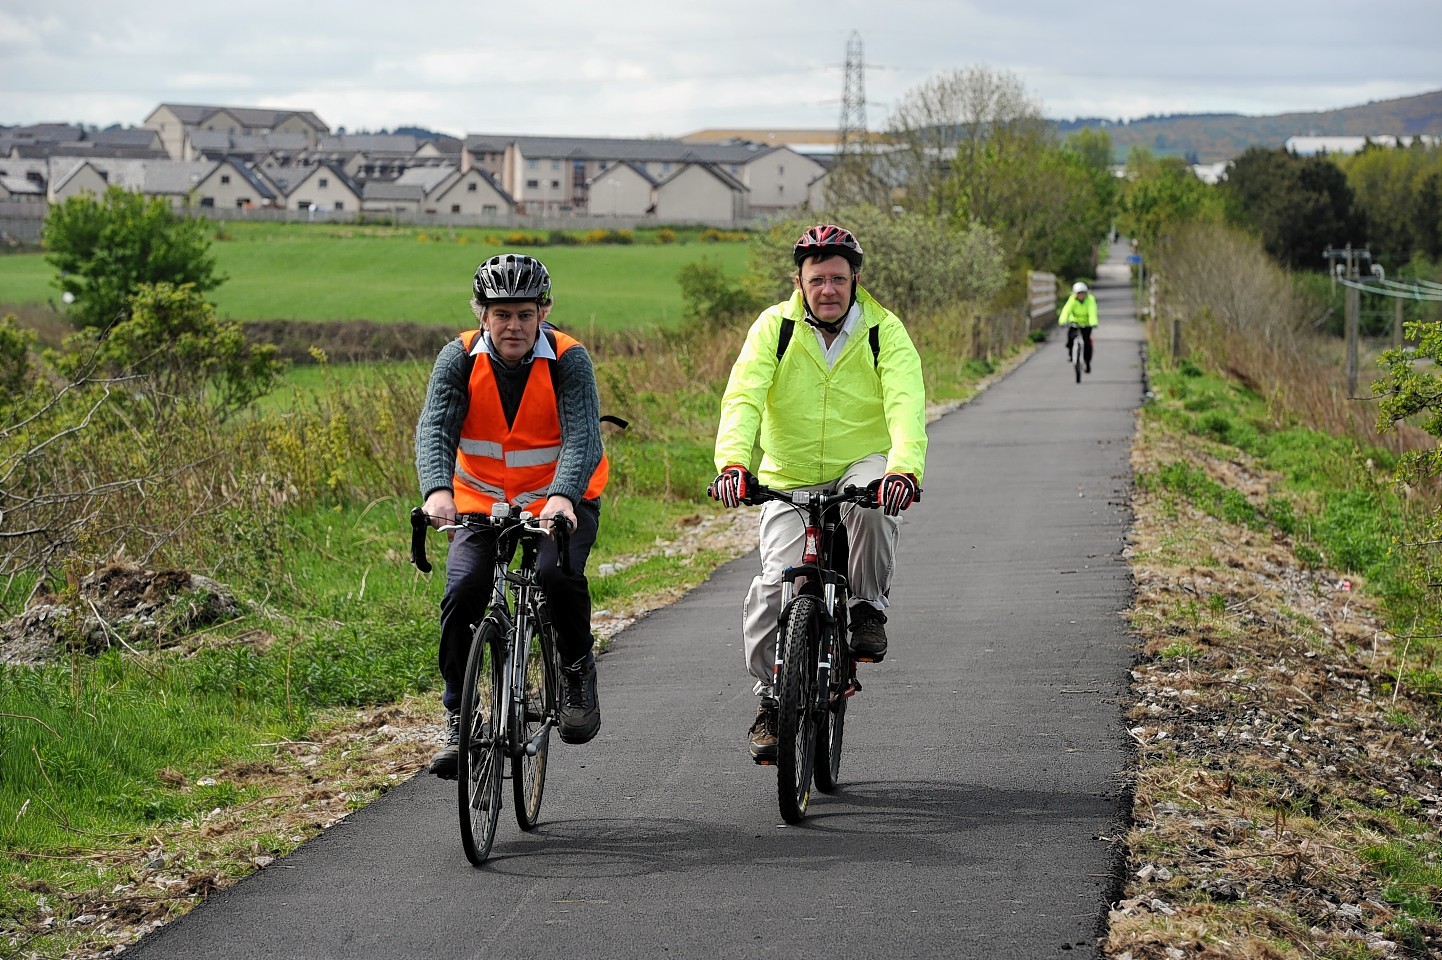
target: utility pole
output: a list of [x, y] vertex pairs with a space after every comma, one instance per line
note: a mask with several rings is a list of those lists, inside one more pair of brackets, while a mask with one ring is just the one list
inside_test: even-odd
[[[1349, 398], [1356, 396], [1358, 373], [1358, 351], [1360, 296], [1360, 290], [1355, 286], [1349, 285], [1346, 290], [1346, 364], [1347, 394]], [[1347, 278], [1353, 281], [1357, 280], [1356, 259], [1350, 242], [1345, 248], [1347, 267]]]
[[847, 44], [843, 98], [837, 136], [837, 152], [828, 189], [828, 199], [832, 206], [855, 204], [869, 199], [868, 183], [870, 176], [869, 152], [870, 146], [865, 113], [864, 62], [862, 38], [858, 31], [852, 31]]

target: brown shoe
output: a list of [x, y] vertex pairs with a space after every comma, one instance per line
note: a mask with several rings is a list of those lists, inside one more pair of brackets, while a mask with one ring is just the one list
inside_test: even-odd
[[777, 709], [775, 700], [763, 698], [756, 717], [748, 732], [751, 754], [756, 763], [774, 763], [777, 755]]
[[850, 611], [851, 634], [849, 644], [853, 656], [860, 662], [881, 662], [887, 652], [887, 639], [884, 626], [887, 620], [886, 615], [868, 603], [863, 601], [852, 607]]

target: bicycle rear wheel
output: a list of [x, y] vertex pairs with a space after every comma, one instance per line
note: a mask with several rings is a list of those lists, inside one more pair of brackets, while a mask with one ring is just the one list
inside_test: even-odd
[[816, 665], [820, 634], [820, 612], [817, 598], [810, 596], [796, 597], [788, 609], [778, 640], [781, 652], [781, 667], [777, 682], [778, 716], [777, 740], [778, 800], [783, 819], [789, 823], [797, 823], [804, 817], [808, 806], [816, 749], [817, 719], [815, 708]]
[[468, 660], [462, 696], [458, 764], [458, 804], [463, 848], [471, 863], [478, 866], [488, 857], [493, 843], [500, 811], [504, 755], [500, 719], [505, 695], [504, 637], [496, 624], [488, 619], [483, 622], [475, 634]]
[[[533, 830], [537, 825], [545, 781], [550, 731], [548, 721], [555, 715], [559, 677], [554, 643], [550, 624], [533, 620], [539, 626], [530, 645], [530, 655], [526, 666], [524, 701], [514, 706], [518, 716], [521, 737], [511, 762], [511, 771], [516, 819], [522, 830]], [[527, 749], [528, 744], [534, 744], [534, 754]]]
[[816, 785], [823, 792], [832, 792], [838, 784], [844, 733], [844, 724], [853, 667], [848, 647], [845, 641], [846, 632], [844, 620], [838, 619], [829, 641], [832, 648], [831, 668], [817, 727], [814, 773]]

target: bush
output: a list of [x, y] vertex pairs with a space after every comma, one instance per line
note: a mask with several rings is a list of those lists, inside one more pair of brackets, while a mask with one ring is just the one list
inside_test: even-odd
[[656, 232], [656, 242], [659, 244], [670, 244], [675, 242], [677, 238], [676, 232], [669, 228], [662, 228]]

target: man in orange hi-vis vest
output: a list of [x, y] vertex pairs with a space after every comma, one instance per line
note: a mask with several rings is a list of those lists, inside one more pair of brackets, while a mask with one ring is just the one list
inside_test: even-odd
[[[443, 347], [434, 366], [415, 437], [417, 471], [426, 514], [437, 527], [462, 514], [488, 514], [493, 503], [504, 501], [544, 519], [564, 515], [574, 526], [569, 545], [572, 574], [563, 573], [554, 541], [546, 541], [538, 556], [538, 570], [556, 635], [563, 670], [559, 732], [565, 743], [588, 743], [600, 728], [586, 563], [598, 530], [601, 495], [609, 475], [600, 432], [599, 401], [592, 362], [584, 346], [545, 322], [552, 306], [550, 279], [544, 264], [528, 255], [504, 254], [482, 262], [475, 273], [471, 306], [480, 324]], [[446, 587], [441, 604], [440, 666], [448, 736], [429, 767], [436, 776], [453, 780], [457, 774], [458, 713], [472, 624], [481, 621], [491, 592], [495, 542], [485, 533], [457, 530], [449, 546]]]

